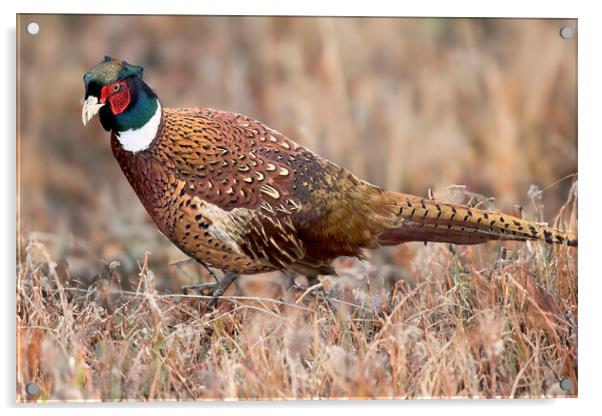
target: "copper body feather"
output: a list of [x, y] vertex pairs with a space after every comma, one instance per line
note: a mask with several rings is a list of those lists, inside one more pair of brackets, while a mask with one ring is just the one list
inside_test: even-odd
[[495, 239], [529, 240], [537, 239], [552, 243], [577, 244], [576, 235], [534, 224], [512, 216], [386, 191], [354, 176], [346, 170], [318, 156], [276, 131], [243, 115], [209, 109], [164, 109], [158, 134], [147, 150], [135, 153], [124, 150], [113, 133], [112, 150], [126, 176], [158, 228], [185, 253], [209, 266], [244, 274], [284, 269], [308, 275], [332, 274], [331, 261], [338, 256], [360, 256], [362, 249], [413, 241], [435, 241], [465, 244], [473, 244]]

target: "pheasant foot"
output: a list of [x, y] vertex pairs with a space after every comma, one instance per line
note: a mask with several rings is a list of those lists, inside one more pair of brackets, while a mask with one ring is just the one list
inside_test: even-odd
[[195, 290], [199, 294], [205, 296], [212, 296], [208, 303], [208, 307], [215, 307], [220, 296], [222, 296], [227, 289], [239, 276], [239, 274], [232, 272], [226, 272], [222, 278], [220, 279], [214, 276], [217, 282], [213, 283], [182, 285], [181, 289], [184, 294], [187, 294], [189, 290]]
[[317, 276], [307, 276], [308, 284], [308, 288], [319, 285], [316, 289], [312, 291], [314, 295], [317, 299], [323, 298], [329, 310], [334, 314], [337, 312], [333, 304], [331, 303], [329, 295], [326, 292], [321, 282]]

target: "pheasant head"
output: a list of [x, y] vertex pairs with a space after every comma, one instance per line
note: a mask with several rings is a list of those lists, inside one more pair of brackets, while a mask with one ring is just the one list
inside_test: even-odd
[[83, 78], [85, 87], [85, 100], [82, 111], [82, 121], [85, 126], [98, 113], [102, 125], [105, 130], [114, 132], [125, 149], [134, 152], [146, 149], [155, 137], [161, 120], [161, 107], [157, 96], [143, 80], [143, 68], [126, 62], [106, 56], [103, 61], [86, 73]]

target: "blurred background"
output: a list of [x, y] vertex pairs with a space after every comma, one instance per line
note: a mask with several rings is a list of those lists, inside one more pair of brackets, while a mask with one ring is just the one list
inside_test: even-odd
[[[194, 280], [194, 264], [183, 267], [168, 265], [187, 258], [154, 228], [111, 153], [108, 135], [95, 120], [86, 128], [82, 127], [83, 74], [108, 54], [145, 67], [145, 79], [156, 91], [165, 107], [205, 106], [247, 114], [370, 181], [391, 190], [426, 195], [430, 188], [439, 197], [451, 184], [462, 184], [474, 192], [495, 197], [495, 207], [511, 213], [516, 203], [529, 207], [528, 189], [533, 183], [541, 189], [577, 171], [577, 20], [258, 17], [212, 17], [54, 15], [20, 15], [18, 27], [18, 181], [20, 250], [31, 240], [43, 241], [53, 258], [67, 258], [72, 275], [91, 279], [110, 262], [119, 261], [122, 272], [134, 275], [145, 252], [152, 252], [150, 264], [165, 289]], [[572, 179], [548, 188], [543, 194], [543, 217], [550, 222], [567, 197]], [[567, 40], [558, 35], [561, 27], [572, 26], [576, 36]], [[34, 20], [41, 28], [36, 36], [26, 33], [26, 25]]]

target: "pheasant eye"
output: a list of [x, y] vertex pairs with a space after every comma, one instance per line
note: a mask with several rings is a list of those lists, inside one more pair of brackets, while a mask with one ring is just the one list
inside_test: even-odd
[[112, 87], [112, 91], [115, 92], [119, 91], [120, 89], [120, 84], [114, 84]]

